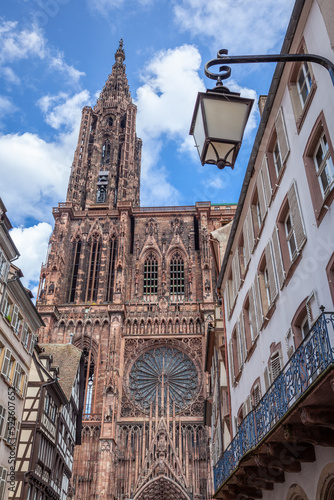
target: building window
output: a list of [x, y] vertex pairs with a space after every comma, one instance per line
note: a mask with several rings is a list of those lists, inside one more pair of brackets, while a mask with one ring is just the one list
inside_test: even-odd
[[[275, 125], [268, 144], [267, 158], [267, 165], [269, 172], [270, 181], [268, 184], [268, 179], [265, 177], [262, 178], [266, 181], [266, 187], [267, 195], [270, 196], [268, 200], [270, 204], [271, 195], [269, 190], [270, 186], [273, 186], [274, 190], [278, 188], [278, 183], [282, 175], [290, 150], [289, 143], [286, 131], [285, 122], [282, 108], [280, 108], [275, 119]], [[265, 175], [267, 172], [263, 171]]]
[[151, 252], [147, 257], [144, 263], [144, 273], [143, 290], [144, 298], [149, 301], [155, 299], [158, 292], [158, 262], [156, 256]]
[[[281, 250], [284, 271], [283, 276], [288, 273], [293, 264], [297, 259], [306, 241], [306, 234], [298, 196], [296, 183], [294, 181], [290, 187], [290, 188], [279, 212], [277, 229], [278, 228], [279, 243], [275, 240], [276, 236], [274, 232], [273, 237], [273, 244], [275, 256], [278, 257], [277, 252]], [[280, 286], [282, 279], [282, 270], [278, 268]], [[276, 259], [277, 264], [280, 268], [280, 261]]]
[[303, 158], [311, 197], [314, 211], [318, 226], [326, 214], [334, 198], [334, 171], [333, 162], [334, 152], [329, 133], [323, 112], [321, 112], [314, 126], [306, 147]]
[[108, 303], [113, 301], [114, 286], [115, 276], [115, 266], [117, 251], [117, 241], [115, 237], [112, 237], [110, 241], [109, 256], [109, 269], [108, 276], [107, 291], [107, 295], [106, 299]]
[[255, 383], [252, 389], [251, 394], [252, 406], [255, 408], [259, 403], [261, 399], [261, 391], [260, 382], [256, 383]]
[[[290, 73], [288, 86], [289, 90], [294, 114], [298, 133], [299, 133], [312, 100], [316, 89], [316, 85], [312, 70], [311, 64], [305, 61], [306, 62], [297, 62], [292, 65]], [[307, 51], [303, 42], [298, 51], [299, 53], [303, 54]]]
[[275, 168], [277, 178], [278, 177], [280, 173], [282, 166], [282, 159], [279, 144], [277, 140], [276, 141], [273, 148], [273, 157]]
[[91, 238], [89, 245], [88, 276], [86, 296], [86, 302], [95, 302], [97, 298], [99, 275], [100, 256], [101, 246], [99, 238]]
[[90, 415], [91, 414], [92, 400], [93, 388], [94, 378], [94, 374], [92, 373], [88, 380], [87, 389], [86, 401], [85, 408], [85, 413], [86, 415]]
[[0, 466], [0, 500], [3, 500], [4, 498], [6, 487], [7, 469], [6, 469], [2, 466]]
[[305, 61], [301, 66], [298, 74], [297, 81], [297, 87], [300, 100], [302, 108], [304, 108], [307, 99], [310, 93], [312, 85], [312, 76], [310, 70], [309, 64]]
[[331, 295], [333, 303], [334, 303], [334, 253], [333, 253], [326, 267], [326, 272], [330, 290]]
[[293, 260], [296, 254], [297, 249], [296, 240], [295, 234], [293, 226], [290, 212], [289, 212], [284, 222], [286, 240], [288, 244], [288, 247], [291, 261]]
[[94, 358], [92, 352], [85, 347], [83, 351], [85, 362], [84, 378], [85, 382], [85, 391], [84, 412], [86, 415], [90, 415], [92, 410], [93, 397], [94, 387], [94, 375], [95, 367]]
[[271, 382], [275, 382], [273, 381], [278, 377], [282, 370], [282, 356], [280, 351], [275, 351], [277, 352], [273, 353], [270, 359], [270, 374]]
[[6, 410], [4, 406], [0, 405], [0, 439], [1, 437], [3, 432], [5, 420]]
[[0, 248], [0, 281], [6, 282], [7, 280], [10, 264], [7, 260], [4, 254]]
[[72, 260], [73, 264], [72, 265], [71, 280], [69, 296], [69, 301], [70, 303], [74, 302], [77, 283], [79, 266], [80, 258], [81, 246], [81, 242], [80, 240], [76, 240], [73, 244], [72, 255], [73, 255]]
[[313, 157], [317, 175], [319, 183], [323, 198], [325, 198], [329, 192], [333, 188], [334, 176], [334, 171], [332, 158], [330, 152], [328, 142], [325, 133], [323, 132], [316, 147], [314, 156]]
[[182, 257], [177, 251], [173, 256], [170, 262], [170, 288], [171, 300], [174, 301], [183, 300], [184, 296], [184, 262]]

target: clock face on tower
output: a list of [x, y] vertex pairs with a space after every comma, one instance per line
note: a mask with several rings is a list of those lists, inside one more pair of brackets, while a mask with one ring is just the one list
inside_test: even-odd
[[150, 411], [151, 406], [153, 413], [157, 403], [160, 408], [169, 406], [171, 414], [175, 403], [175, 412], [177, 413], [193, 402], [197, 395], [199, 387], [199, 381], [198, 372], [193, 362], [185, 353], [178, 349], [164, 346], [161, 346], [150, 349], [139, 356], [132, 366], [129, 375], [129, 390], [131, 398], [135, 403], [139, 407], [146, 412]]

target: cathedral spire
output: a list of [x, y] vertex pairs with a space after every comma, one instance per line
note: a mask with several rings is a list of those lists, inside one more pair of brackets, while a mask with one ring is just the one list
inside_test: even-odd
[[94, 108], [84, 107], [77, 148], [75, 154], [68, 188], [67, 201], [72, 202], [77, 209], [82, 209], [92, 206], [114, 209], [119, 201], [131, 201], [134, 206], [139, 206], [141, 150], [141, 140], [136, 137], [136, 107], [132, 102], [124, 64], [125, 56], [122, 38], [115, 53], [115, 61], [107, 80]]

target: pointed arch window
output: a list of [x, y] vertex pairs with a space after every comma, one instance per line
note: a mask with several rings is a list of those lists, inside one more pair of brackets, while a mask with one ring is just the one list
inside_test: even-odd
[[176, 252], [173, 256], [170, 262], [170, 293], [172, 301], [179, 301], [184, 299], [184, 287], [185, 289], [184, 280], [184, 262], [182, 257], [180, 253]]
[[106, 301], [108, 302], [112, 302], [113, 300], [114, 287], [115, 277], [115, 266], [117, 251], [117, 240], [115, 236], [113, 236], [110, 241], [109, 254], [109, 260], [107, 290], [107, 294]]
[[95, 367], [94, 362], [94, 358], [91, 351], [84, 347], [83, 351], [85, 362], [85, 368], [84, 372], [85, 380], [85, 394], [84, 413], [86, 417], [91, 415], [92, 409], [93, 398], [94, 380], [94, 371]]
[[155, 299], [158, 291], [158, 262], [156, 257], [153, 253], [149, 253], [144, 263], [144, 275], [143, 290], [144, 298], [149, 301]]
[[80, 238], [73, 243], [72, 254], [73, 255], [72, 260], [72, 264], [70, 284], [69, 299], [70, 303], [74, 302], [78, 276], [79, 264], [80, 260], [81, 246], [82, 244]]
[[111, 148], [110, 142], [107, 139], [104, 144], [102, 150], [101, 165], [109, 165], [110, 162]]
[[89, 252], [88, 279], [86, 297], [86, 302], [95, 302], [97, 298], [99, 275], [100, 254], [101, 248], [100, 238], [91, 238], [89, 245]]

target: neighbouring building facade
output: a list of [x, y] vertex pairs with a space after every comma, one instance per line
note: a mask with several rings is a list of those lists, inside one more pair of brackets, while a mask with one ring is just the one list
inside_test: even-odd
[[71, 344], [37, 344], [33, 354], [32, 364], [30, 369], [21, 427], [17, 445], [15, 479], [14, 486], [11, 486], [9, 498], [17, 500], [39, 500], [56, 499], [65, 500], [72, 495], [68, 488], [72, 473], [74, 451], [75, 445], [81, 445], [81, 432], [83, 401], [83, 386], [84, 364], [82, 351]]
[[[231, 427], [231, 442], [226, 446], [214, 467], [215, 497], [230, 500], [238, 499], [327, 500], [334, 498], [334, 436], [333, 423], [334, 401], [334, 221], [333, 210], [334, 188], [334, 87], [328, 71], [314, 62], [278, 64], [264, 108], [255, 144], [247, 170], [218, 281], [225, 315], [225, 341], [228, 357]], [[296, 0], [282, 52], [319, 54], [334, 62], [334, 4], [328, 0]]]
[[0, 500], [7, 500], [12, 479], [15, 475], [15, 457], [17, 449], [17, 439], [20, 429], [29, 370], [31, 363], [33, 349], [35, 344], [36, 332], [43, 323], [31, 300], [32, 294], [23, 286], [21, 281], [22, 273], [19, 268], [14, 265], [13, 261], [19, 257], [19, 253], [9, 233], [12, 227], [6, 213], [6, 209], [0, 197], [0, 334]]
[[112, 71], [94, 108], [83, 108], [80, 132], [71, 172], [66, 202], [54, 209], [55, 225], [46, 262], [42, 267], [37, 306], [45, 324], [38, 334], [41, 343], [68, 343], [73, 336], [73, 344], [83, 352], [85, 395], [81, 446], [76, 447], [70, 490], [74, 499], [81, 500], [91, 498], [124, 500], [128, 498], [139, 500], [210, 499], [213, 490], [209, 448], [210, 435], [204, 424], [204, 404], [207, 388], [204, 366], [208, 325], [213, 321], [216, 298], [215, 284], [217, 276], [210, 251], [209, 233], [233, 220], [236, 205], [213, 206], [208, 202], [198, 202], [195, 206], [146, 208], [139, 205], [141, 142], [136, 135], [136, 106], [132, 103], [125, 72], [123, 42], [116, 52]]

